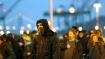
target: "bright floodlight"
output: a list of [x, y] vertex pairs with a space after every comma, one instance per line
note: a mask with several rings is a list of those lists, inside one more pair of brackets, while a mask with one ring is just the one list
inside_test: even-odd
[[62, 8], [58, 8], [56, 11], [57, 13], [61, 13], [62, 12]]
[[3, 35], [4, 33], [4, 31], [0, 31], [0, 34]]
[[28, 30], [25, 32], [28, 34], [31, 32]]
[[2, 28], [4, 27], [0, 26], [0, 30], [4, 29]]
[[23, 34], [24, 31], [22, 30], [20, 30], [20, 34]]
[[8, 26], [6, 26], [6, 30], [9, 30], [11, 28]]
[[94, 6], [96, 8], [100, 8], [101, 6], [101, 4], [99, 3], [94, 3], [93, 7]]
[[80, 30], [78, 31], [82, 31], [82, 27], [77, 28]]
[[105, 25], [104, 28], [105, 30]]
[[17, 28], [14, 26], [11, 28], [14, 30]]
[[101, 5], [100, 3], [94, 3], [94, 5], [92, 5], [96, 8], [96, 12], [99, 12], [99, 7], [100, 9]]
[[27, 24], [27, 27], [30, 28], [31, 26], [31, 24]]
[[7, 31], [7, 34], [11, 33], [9, 32], [11, 31]]
[[[99, 3], [94, 3], [93, 7], [94, 6], [96, 10], [96, 25], [99, 26], [99, 9], [101, 6], [101, 4]], [[97, 26], [96, 28], [98, 28]]]
[[29, 29], [33, 28], [31, 26], [31, 24], [27, 24], [28, 29]]
[[20, 29], [23, 30], [25, 29], [24, 26], [21, 26]]
[[99, 26], [95, 26], [95, 29], [98, 30], [99, 28]]
[[69, 9], [70, 14], [71, 13], [75, 13], [75, 8], [71, 7]]

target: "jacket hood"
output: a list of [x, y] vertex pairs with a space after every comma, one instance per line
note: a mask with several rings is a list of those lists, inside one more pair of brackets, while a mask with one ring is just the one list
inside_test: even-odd
[[57, 35], [56, 33], [51, 30], [50, 30], [46, 33], [42, 35], [45, 36], [49, 36], [52, 35], [50, 36]]
[[37, 25], [39, 24], [37, 23], [42, 23], [42, 24], [44, 28], [44, 34], [48, 32], [49, 32], [50, 29], [48, 23], [46, 19], [39, 19], [36, 24]]

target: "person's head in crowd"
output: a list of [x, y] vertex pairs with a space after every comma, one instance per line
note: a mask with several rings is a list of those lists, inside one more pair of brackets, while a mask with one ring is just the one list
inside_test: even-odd
[[22, 35], [22, 37], [25, 41], [25, 39], [28, 35], [26, 31], [24, 31]]
[[75, 40], [76, 38], [76, 31], [74, 30], [70, 30], [68, 33], [68, 38], [71, 40]]
[[0, 46], [4, 41], [3, 36], [2, 38], [0, 35]]
[[94, 29], [90, 29], [89, 32], [90, 36], [91, 35], [95, 33], [95, 30]]
[[93, 34], [89, 40], [88, 43], [88, 47], [90, 50], [91, 46], [92, 46], [96, 45], [98, 41], [98, 37], [97, 34]]
[[5, 35], [4, 33], [1, 37], [3, 38], [5, 42], [9, 41], [6, 39], [7, 37], [6, 33]]
[[14, 35], [12, 33], [8, 33], [10, 34], [7, 34], [7, 36], [14, 38]]
[[36, 32], [35, 30], [31, 32], [32, 39], [33, 38], [34, 38], [38, 35], [37, 30]]
[[24, 31], [22, 35], [25, 36], [27, 36], [28, 35], [26, 31]]
[[68, 33], [65, 33], [63, 36], [64, 39], [68, 39]]
[[98, 36], [95, 34], [93, 34], [91, 38], [89, 39], [91, 39], [93, 44], [97, 42], [98, 42]]
[[77, 26], [72, 26], [71, 30], [73, 30], [77, 33], [75, 33], [77, 37], [79, 32], [79, 31]]
[[103, 35], [101, 29], [99, 29], [95, 31], [95, 33], [98, 37], [98, 41], [102, 44], [105, 45], [105, 40], [104, 42]]
[[95, 30], [95, 34], [96, 34], [101, 37], [102, 35], [103, 37], [101, 29], [97, 29], [99, 30]]
[[8, 47], [5, 41], [4, 40], [4, 39], [1, 35], [0, 37], [0, 53], [3, 54], [4, 54], [4, 53]]
[[78, 38], [83, 38], [84, 36], [84, 32], [83, 31], [79, 31]]
[[32, 41], [38, 34], [39, 33], [35, 30], [34, 30], [30, 33], [30, 37]]
[[34, 30], [34, 31], [31, 32], [31, 34], [34, 34], [38, 32]]
[[47, 19], [39, 19], [36, 24], [38, 29], [39, 34], [42, 35], [43, 35], [49, 32], [50, 29], [48, 23]]

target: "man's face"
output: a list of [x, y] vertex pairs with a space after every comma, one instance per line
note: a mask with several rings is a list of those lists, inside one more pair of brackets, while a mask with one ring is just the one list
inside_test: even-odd
[[71, 31], [70, 31], [68, 36], [69, 36], [70, 39], [74, 39], [76, 37], [74, 33]]
[[98, 40], [97, 36], [93, 36], [92, 42], [95, 42], [93, 43], [98, 42]]
[[83, 38], [84, 34], [85, 33], [80, 32], [82, 33], [79, 33], [79, 37], [82, 38]]
[[38, 23], [37, 26], [38, 30], [41, 35], [44, 34], [44, 29], [42, 23]]

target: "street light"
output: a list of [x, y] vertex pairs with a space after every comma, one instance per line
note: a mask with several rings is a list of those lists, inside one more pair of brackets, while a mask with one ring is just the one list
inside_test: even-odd
[[4, 33], [4, 31], [0, 31], [0, 34], [3, 35]]
[[12, 33], [9, 31], [7, 31], [7, 34]]
[[3, 30], [3, 26], [0, 26], [0, 30]]
[[75, 11], [76, 11], [74, 7], [70, 7], [69, 10], [70, 13], [75, 13]]
[[55, 11], [59, 14], [62, 12], [62, 8], [59, 8]]
[[104, 28], [105, 30], [105, 25]]
[[6, 30], [10, 30], [10, 27], [8, 26], [6, 26]]
[[17, 28], [14, 26], [11, 28], [14, 30]]
[[31, 24], [27, 24], [28, 29], [31, 30], [32, 26], [31, 28]]
[[96, 10], [96, 26], [99, 26], [99, 9], [101, 6], [101, 4], [99, 3], [94, 3], [93, 7], [94, 6]]
[[95, 26], [95, 30], [98, 30], [99, 28], [99, 26]]
[[22, 27], [21, 25], [20, 30], [24, 30], [25, 29], [23, 25]]
[[80, 32], [81, 31], [84, 29], [81, 27], [78, 28]]
[[23, 34], [24, 30], [20, 30], [20, 34]]

